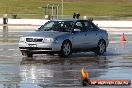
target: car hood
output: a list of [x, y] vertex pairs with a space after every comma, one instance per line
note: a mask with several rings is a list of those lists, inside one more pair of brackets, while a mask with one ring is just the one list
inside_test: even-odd
[[67, 32], [60, 32], [52, 31], [54, 32], [49, 31], [51, 32], [47, 31], [36, 31], [34, 32], [28, 33], [23, 36], [26, 37], [50, 37], [55, 38], [60, 36], [70, 34]]

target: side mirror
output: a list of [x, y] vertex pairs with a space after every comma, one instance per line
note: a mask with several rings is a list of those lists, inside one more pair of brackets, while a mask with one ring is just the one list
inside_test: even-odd
[[74, 29], [75, 32], [80, 32], [82, 30], [78, 29]]
[[82, 30], [78, 29], [73, 29], [72, 33], [80, 32]]

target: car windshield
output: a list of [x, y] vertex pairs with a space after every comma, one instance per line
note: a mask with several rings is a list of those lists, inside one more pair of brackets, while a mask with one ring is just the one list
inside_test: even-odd
[[74, 23], [73, 21], [51, 21], [47, 22], [43, 25], [40, 27], [38, 31], [53, 31], [66, 32], [70, 32], [72, 29], [72, 27]]

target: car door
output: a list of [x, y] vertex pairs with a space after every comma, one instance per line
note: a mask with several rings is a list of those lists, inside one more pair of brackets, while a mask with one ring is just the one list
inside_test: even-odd
[[88, 48], [92, 48], [97, 46], [98, 42], [98, 30], [96, 26], [91, 22], [87, 21], [86, 20], [84, 24], [85, 24], [86, 31], [86, 35], [85, 33], [87, 43], [86, 47]]
[[73, 41], [73, 48], [80, 49], [84, 49], [86, 46], [87, 41], [86, 40], [86, 33], [84, 29], [84, 22], [82, 21], [77, 21], [74, 26], [73, 40], [72, 43]]

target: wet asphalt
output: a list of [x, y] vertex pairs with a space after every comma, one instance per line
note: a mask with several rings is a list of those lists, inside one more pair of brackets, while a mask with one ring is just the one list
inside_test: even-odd
[[[27, 58], [22, 56], [19, 50], [18, 46], [18, 42], [1, 42], [0, 45], [0, 88], [54, 88], [83, 88], [79, 79], [81, 76], [81, 68], [83, 67], [88, 71], [90, 80], [91, 79], [127, 79], [132, 80], [132, 46], [132, 35], [131, 30], [127, 31], [124, 29], [125, 30], [116, 29], [116, 31], [110, 30], [108, 31], [109, 35], [110, 44], [107, 48], [107, 52], [102, 56], [98, 56], [91, 52], [87, 52], [75, 53], [68, 58], [61, 58], [56, 55], [45, 55], [47, 54], [41, 55], [34, 55], [33, 58]], [[132, 88], [132, 85], [128, 86], [88, 86], [84, 88]], [[121, 36], [123, 32], [125, 33], [125, 37], [127, 41], [123, 42], [121, 40]]]

